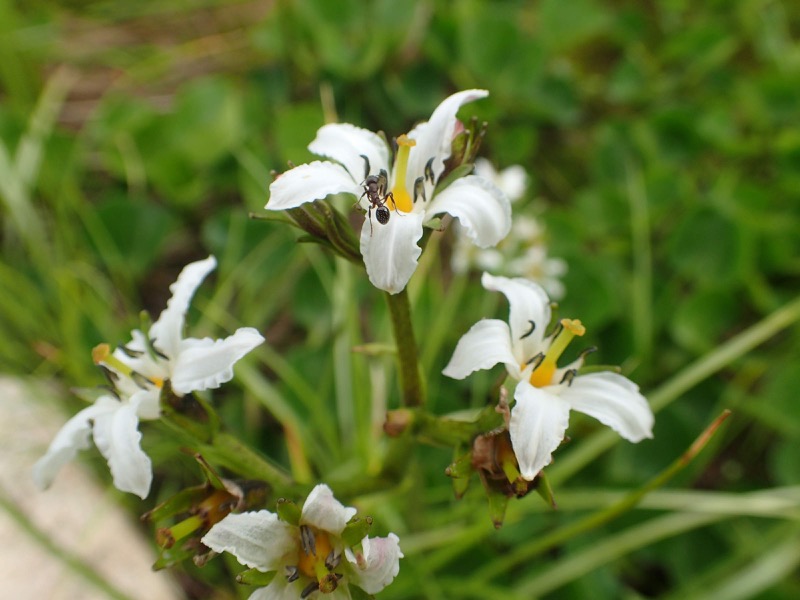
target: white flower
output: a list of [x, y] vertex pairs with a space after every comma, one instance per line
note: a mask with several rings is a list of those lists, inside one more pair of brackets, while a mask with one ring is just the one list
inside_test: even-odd
[[[458, 123], [456, 114], [461, 105], [489, 95], [485, 90], [466, 90], [448, 97], [434, 111], [429, 121], [419, 124], [407, 135], [399, 136], [394, 164], [390, 166], [390, 151], [382, 136], [349, 124], [329, 124], [321, 127], [308, 149], [335, 162], [317, 161], [299, 166], [284, 173], [270, 185], [270, 198], [266, 208], [272, 210], [285, 210], [332, 194], [345, 193], [355, 195], [368, 215], [362, 227], [360, 246], [370, 281], [379, 288], [395, 294], [404, 289], [415, 269], [421, 252], [418, 242], [423, 235], [423, 226], [438, 214], [447, 213], [458, 219], [472, 243], [482, 247], [493, 246], [506, 236], [511, 226], [510, 202], [503, 192], [485, 178], [475, 175], [462, 177], [434, 195], [435, 189], [451, 151], [451, 145]], [[386, 203], [390, 217], [385, 224], [379, 223], [368, 199], [364, 196], [366, 175], [378, 175], [382, 172], [387, 176]]]
[[391, 583], [399, 571], [399, 559], [403, 557], [397, 536], [391, 533], [385, 538], [364, 538], [351, 548], [341, 539], [346, 525], [357, 509], [345, 507], [335, 499], [330, 489], [322, 483], [313, 489], [304, 503], [298, 524], [292, 524], [281, 520], [278, 515], [266, 510], [229, 515], [213, 527], [202, 539], [202, 543], [217, 552], [229, 551], [243, 564], [263, 572], [276, 572], [275, 576], [268, 586], [257, 590], [250, 596], [250, 600], [275, 600], [319, 597], [323, 590], [327, 599], [351, 599], [348, 583], [356, 585], [369, 594], [375, 594]]
[[[522, 214], [516, 214], [509, 234], [498, 244], [497, 248], [475, 248], [463, 234], [460, 228], [456, 228], [456, 235], [451, 262], [454, 273], [464, 273], [473, 267], [478, 270], [502, 273], [509, 276], [529, 279], [541, 285], [552, 298], [558, 299], [564, 296], [564, 286], [560, 279], [566, 274], [567, 266], [563, 259], [549, 257], [543, 228], [535, 218]], [[528, 175], [521, 165], [512, 165], [498, 172], [488, 160], [479, 157], [475, 162], [475, 173], [483, 178], [493, 182], [514, 203], [523, 196], [528, 184]]]
[[481, 157], [475, 160], [474, 166], [476, 174], [494, 183], [500, 190], [504, 192], [512, 203], [520, 199], [524, 194], [528, 184], [528, 175], [524, 168], [520, 165], [513, 165], [506, 168], [501, 171], [497, 171], [489, 160]]
[[544, 334], [551, 317], [549, 300], [543, 289], [535, 283], [519, 278], [509, 279], [484, 273], [482, 283], [486, 289], [502, 292], [508, 299], [510, 307], [509, 323], [495, 319], [485, 319], [478, 322], [461, 338], [449, 363], [442, 373], [460, 380], [477, 370], [487, 369], [504, 362], [509, 375], [518, 382], [514, 392], [515, 403], [511, 411], [509, 433], [523, 478], [530, 481], [552, 460], [552, 453], [561, 443], [568, 425], [569, 410], [575, 410], [596, 418], [633, 443], [652, 436], [653, 414], [646, 400], [633, 382], [613, 371], [576, 375], [576, 370], [583, 364], [583, 356], [561, 368], [555, 364], [573, 337], [585, 331], [580, 321], [564, 319], [556, 333], [546, 338]]
[[106, 368], [114, 382], [115, 393], [100, 396], [93, 405], [82, 410], [66, 423], [56, 436], [45, 454], [34, 466], [34, 480], [41, 489], [49, 486], [62, 466], [74, 458], [78, 450], [89, 448], [89, 433], [109, 465], [116, 488], [146, 498], [152, 479], [152, 468], [150, 460], [140, 447], [141, 434], [138, 430], [139, 420], [153, 420], [160, 417], [159, 400], [164, 382], [168, 380], [174, 392], [179, 395], [217, 387], [233, 378], [232, 365], [265, 339], [254, 328], [240, 328], [231, 336], [222, 340], [183, 338], [186, 311], [197, 287], [216, 265], [216, 260], [212, 257], [186, 266], [170, 289], [173, 294], [166, 308], [150, 328], [148, 340], [142, 332], [134, 330], [129, 344], [110, 353], [108, 346], [102, 343], [93, 352], [94, 361]]

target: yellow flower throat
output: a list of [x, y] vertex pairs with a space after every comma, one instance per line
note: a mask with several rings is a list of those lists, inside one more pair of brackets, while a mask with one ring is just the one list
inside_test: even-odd
[[[529, 381], [534, 387], [543, 387], [553, 384], [552, 380], [557, 367], [557, 361], [571, 341], [576, 336], [583, 336], [585, 333], [585, 328], [579, 320], [562, 319], [560, 323], [562, 327], [561, 330], [551, 344], [544, 357], [531, 374]], [[524, 369], [527, 365], [523, 364], [521, 368]]]

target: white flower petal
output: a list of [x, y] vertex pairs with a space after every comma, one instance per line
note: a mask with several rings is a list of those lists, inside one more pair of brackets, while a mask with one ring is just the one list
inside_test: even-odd
[[624, 438], [632, 442], [638, 442], [646, 438], [651, 438], [654, 416], [648, 402], [640, 392], [638, 386], [624, 376], [611, 372], [600, 372], [575, 377], [570, 386], [561, 393], [561, 397], [568, 402], [572, 409], [593, 417], [614, 430]]
[[166, 308], [151, 327], [149, 333], [155, 347], [171, 359], [177, 355], [179, 345], [182, 338], [186, 312], [190, 302], [197, 288], [211, 271], [216, 267], [216, 258], [210, 255], [207, 259], [189, 264], [181, 272], [177, 280], [169, 287], [172, 294]]
[[479, 157], [474, 161], [475, 173], [480, 176], [491, 181], [506, 194], [512, 203], [519, 199], [524, 193], [527, 187], [528, 175], [524, 168], [519, 165], [513, 165], [504, 169], [500, 173], [496, 170], [491, 162], [483, 157]]
[[[151, 379], [165, 379], [169, 377], [169, 361], [161, 358], [154, 359], [150, 354], [147, 347], [144, 334], [138, 330], [132, 330], [132, 338], [125, 346], [116, 348], [112, 354], [115, 358], [139, 374]], [[142, 388], [127, 375], [118, 372], [112, 364], [105, 366], [119, 375], [115, 383], [116, 390], [125, 396], [131, 396]], [[164, 331], [162, 337], [169, 337], [163, 324], [158, 326]], [[179, 333], [183, 326], [181, 322], [177, 329]], [[170, 320], [167, 318], [161, 322], [165, 324]], [[159, 334], [158, 327], [154, 333]], [[179, 319], [183, 322], [183, 314]], [[177, 345], [173, 351], [173, 357], [175, 350]]]
[[116, 399], [106, 396], [102, 396], [92, 405], [81, 410], [64, 424], [54, 438], [44, 456], [37, 461], [33, 468], [33, 478], [36, 485], [41, 489], [49, 487], [60, 469], [68, 462], [74, 458], [78, 451], [89, 447], [89, 434], [92, 430], [93, 420], [103, 415], [117, 410], [120, 405]]
[[182, 341], [179, 354], [172, 369], [171, 385], [175, 391], [181, 394], [215, 388], [233, 378], [233, 365], [246, 354], [265, 340], [255, 328], [246, 327], [239, 329], [232, 335], [224, 339], [214, 340], [210, 338], [196, 339], [190, 338]]
[[443, 371], [443, 375], [456, 379], [464, 379], [474, 371], [488, 369], [499, 363], [504, 363], [514, 378], [519, 378], [519, 362], [513, 353], [509, 327], [505, 322], [495, 319], [482, 319], [472, 326], [470, 330], [461, 337], [449, 362]]
[[516, 387], [514, 395], [516, 402], [511, 411], [509, 430], [513, 448], [519, 464], [520, 471], [524, 479], [532, 481], [540, 470], [552, 461], [552, 453], [561, 443], [568, 425], [570, 405], [559, 396], [550, 392], [545, 388], [536, 388], [526, 381], [521, 381]]
[[256, 590], [249, 596], [248, 600], [296, 600], [300, 597], [301, 591], [298, 587], [298, 581], [291, 585], [282, 574], [278, 573], [268, 586]]
[[328, 486], [320, 483], [309, 494], [303, 506], [301, 514], [301, 523], [310, 525], [338, 536], [342, 533], [346, 524], [357, 512], [355, 508], [345, 507], [336, 499]]
[[[546, 350], [542, 346], [545, 331], [549, 324], [551, 316], [550, 301], [543, 289], [538, 284], [522, 278], [515, 278], [511, 279], [484, 273], [482, 277], [482, 284], [485, 289], [503, 293], [508, 300], [510, 308], [509, 321], [516, 356], [522, 356], [522, 361], [527, 361], [539, 352]], [[535, 327], [531, 333], [532, 322]]]
[[370, 169], [368, 174], [377, 174], [382, 169], [389, 172], [389, 150], [385, 141], [378, 135], [368, 130], [344, 123], [345, 124], [326, 124], [318, 130], [316, 137], [307, 148], [315, 154], [329, 158], [343, 165], [349, 172], [352, 178], [357, 182], [363, 181], [365, 170], [364, 156], [368, 158]]
[[152, 479], [152, 465], [150, 459], [142, 450], [140, 444], [142, 434], [138, 431], [139, 421], [136, 401], [120, 404], [116, 411], [106, 413], [96, 418], [93, 430], [95, 444], [106, 459], [112, 475], [114, 486], [119, 490], [135, 494], [144, 499], [148, 495]]
[[494, 246], [509, 234], [511, 227], [511, 208], [509, 200], [502, 191], [489, 181], [478, 176], [470, 175], [456, 180], [444, 190], [436, 195], [426, 211], [428, 217], [441, 213], [448, 213], [459, 220], [464, 232], [474, 244], [482, 248]]
[[140, 420], [153, 420], [157, 419], [161, 416], [160, 407], [160, 388], [154, 387], [146, 389], [139, 389], [130, 396], [129, 401], [136, 406], [136, 413]]
[[[277, 515], [265, 510], [234, 514], [230, 514], [212, 527], [202, 539], [202, 543], [219, 553], [227, 551], [235, 556], [240, 563], [264, 572], [282, 569], [285, 557], [295, 555], [298, 548], [296, 539], [291, 526], [280, 520]], [[275, 579], [283, 579], [283, 573], [278, 572]]]
[[353, 564], [355, 575], [353, 582], [369, 594], [376, 594], [390, 584], [399, 572], [399, 560], [404, 556], [400, 549], [398, 537], [391, 532], [387, 538], [366, 538], [361, 542], [366, 562], [365, 568], [361, 569], [351, 558], [352, 553], [346, 553]]
[[432, 166], [435, 182], [444, 170], [444, 163], [451, 153], [452, 142], [457, 122], [456, 115], [461, 106], [466, 103], [488, 96], [488, 91], [484, 90], [473, 89], [459, 92], [448, 97], [435, 109], [429, 121], [421, 124], [414, 128], [408, 135], [417, 142], [410, 150], [406, 184], [408, 190], [413, 190], [414, 179], [425, 174], [425, 167], [429, 160], [433, 158]]
[[269, 210], [283, 210], [297, 207], [305, 203], [324, 198], [332, 194], [347, 193], [359, 196], [363, 190], [345, 168], [335, 163], [324, 161], [316, 161], [298, 166], [283, 173], [270, 185], [270, 198], [265, 208]]
[[378, 288], [394, 294], [403, 290], [416, 269], [421, 250], [417, 243], [423, 235], [422, 221], [424, 217], [424, 213], [400, 213], [392, 210], [390, 220], [385, 224], [379, 224], [373, 211], [371, 220], [366, 218], [361, 230], [360, 247], [370, 282]]

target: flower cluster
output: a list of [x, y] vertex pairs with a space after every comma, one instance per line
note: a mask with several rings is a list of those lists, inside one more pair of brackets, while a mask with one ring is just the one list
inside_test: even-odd
[[34, 466], [34, 480], [40, 488], [49, 486], [62, 466], [74, 458], [78, 450], [87, 448], [90, 432], [96, 445], [107, 461], [117, 488], [146, 498], [153, 478], [151, 462], [140, 446], [141, 434], [138, 430], [139, 420], [155, 420], [161, 416], [160, 399], [166, 384], [178, 396], [217, 387], [233, 378], [233, 364], [265, 340], [259, 332], [249, 327], [241, 328], [225, 339], [183, 338], [186, 312], [197, 287], [216, 266], [216, 258], [211, 257], [186, 266], [170, 289], [173, 294], [166, 307], [146, 335], [138, 330], [133, 330], [131, 342], [112, 351], [103, 343], [93, 351], [94, 362], [104, 369], [113, 386], [109, 393], [101, 394], [92, 405], [82, 410], [69, 420], [58, 433], [45, 454]]
[[[523, 277], [541, 285], [552, 299], [560, 299], [565, 295], [565, 289], [561, 279], [567, 272], [567, 263], [562, 259], [549, 256], [544, 226], [535, 217], [519, 212], [514, 218], [510, 233], [494, 248], [478, 248], [471, 243], [468, 237], [462, 233], [460, 227], [456, 228], [457, 233], [453, 249], [451, 264], [456, 273], [465, 273], [472, 269], [517, 277]], [[475, 160], [475, 173], [492, 182], [505, 193], [514, 206], [523, 196], [527, 187], [528, 175], [520, 165], [513, 165], [498, 172], [487, 159], [479, 158]]]
[[403, 557], [397, 536], [391, 533], [385, 538], [370, 538], [363, 534], [369, 523], [355, 518], [356, 509], [344, 506], [335, 499], [331, 490], [325, 485], [318, 485], [310, 492], [300, 512], [293, 510], [295, 505], [284, 505], [278, 514], [264, 510], [229, 515], [217, 524], [201, 539], [204, 544], [217, 552], [230, 552], [244, 565], [273, 576], [270, 583], [250, 596], [252, 600], [307, 598], [319, 592], [333, 599], [350, 599], [349, 585], [356, 586], [369, 594], [375, 594], [391, 583], [399, 571], [399, 559]]
[[515, 403], [511, 410], [509, 432], [522, 477], [530, 482], [552, 459], [552, 453], [561, 443], [568, 425], [570, 410], [575, 410], [594, 417], [633, 443], [652, 436], [653, 414], [647, 402], [633, 382], [614, 372], [579, 374], [586, 352], [569, 364], [559, 367], [557, 361], [574, 337], [584, 335], [585, 329], [579, 320], [563, 319], [551, 334], [545, 333], [551, 319], [550, 302], [542, 287], [525, 279], [498, 277], [485, 273], [481, 281], [486, 289], [503, 293], [510, 304], [509, 322], [493, 319], [484, 319], [475, 324], [460, 340], [449, 363], [442, 372], [447, 376], [461, 380], [476, 370], [488, 369], [499, 363], [505, 364], [509, 377], [518, 382], [514, 390]]
[[[355, 197], [367, 215], [361, 230], [360, 249], [370, 281], [378, 288], [394, 294], [403, 290], [414, 273], [422, 250], [418, 244], [423, 234], [423, 227], [438, 215], [445, 213], [457, 218], [471, 242], [481, 247], [494, 246], [508, 234], [511, 226], [510, 200], [493, 182], [476, 174], [466, 174], [444, 187], [447, 161], [451, 157], [453, 140], [461, 126], [455, 115], [462, 105], [489, 95], [485, 90], [466, 90], [450, 96], [435, 109], [429, 121], [419, 124], [408, 133], [397, 138], [397, 152], [391, 162], [389, 146], [379, 134], [347, 124], [329, 124], [322, 127], [308, 148], [312, 153], [331, 159], [298, 166], [284, 173], [271, 184], [267, 210], [287, 210], [335, 194], [348, 194]], [[389, 210], [385, 222], [372, 213], [377, 204]], [[373, 196], [365, 185], [373, 175], [378, 186]]]
[[[364, 480], [344, 489], [371, 491], [384, 488], [394, 475], [400, 480], [410, 439], [452, 445], [456, 459], [446, 474], [466, 482], [477, 471], [486, 487], [493, 521], [500, 527], [508, 497], [525, 495], [544, 481], [541, 475], [565, 437], [572, 409], [594, 417], [633, 443], [652, 436], [654, 414], [634, 383], [616, 372], [584, 369], [585, 350], [570, 363], [558, 365], [570, 342], [586, 332], [580, 320], [561, 319], [554, 328], [546, 286], [554, 297], [563, 294], [564, 262], [547, 258], [538, 222], [520, 217], [512, 226], [511, 203], [523, 194], [527, 176], [519, 166], [499, 173], [475, 155], [486, 130], [474, 120], [467, 127], [456, 116], [462, 105], [487, 97], [488, 91], [474, 89], [455, 93], [441, 102], [429, 119], [396, 138], [394, 148], [379, 134], [347, 124], [327, 124], [320, 128], [308, 148], [323, 159], [288, 169], [272, 182], [266, 210], [284, 210], [316, 242], [363, 267], [371, 284], [385, 291], [395, 340], [403, 407], [389, 414], [384, 429], [390, 435], [409, 434], [379, 469], [359, 476]], [[157, 569], [191, 557], [199, 566], [218, 553], [229, 552], [250, 569], [238, 578], [257, 587], [251, 600], [329, 597], [342, 600], [380, 592], [397, 577], [401, 553], [398, 536], [368, 537], [372, 521], [336, 500], [327, 484], [313, 486], [301, 508], [281, 497], [276, 513], [260, 509], [270, 497], [300, 496], [311, 487], [311, 468], [293, 474], [224, 430], [211, 402], [193, 393], [217, 388], [233, 378], [233, 365], [265, 340], [255, 328], [243, 327], [224, 339], [184, 337], [186, 314], [195, 291], [217, 264], [213, 256], [186, 266], [170, 289], [173, 295], [155, 323], [132, 332], [130, 342], [113, 350], [104, 343], [94, 349], [93, 358], [112, 384], [63, 426], [33, 470], [38, 486], [48, 487], [62, 466], [93, 441], [108, 463], [116, 488], [146, 498], [153, 478], [151, 460], [142, 449], [139, 421], [162, 419], [194, 453], [207, 478], [204, 484], [183, 489], [144, 515], [147, 520], [173, 522], [155, 533], [161, 552]], [[445, 229], [454, 218], [458, 222], [454, 270], [473, 261], [462, 247], [465, 240], [482, 249], [494, 247], [510, 234], [517, 238], [504, 249], [476, 253], [474, 263], [521, 278], [482, 274], [483, 288], [504, 294], [510, 306], [509, 320], [481, 319], [461, 338], [443, 375], [458, 379], [502, 363], [508, 374], [494, 392], [496, 404], [485, 408], [473, 422], [426, 412], [407, 287], [432, 231]], [[365, 214], [358, 239], [349, 220], [327, 198], [343, 194]], [[290, 453], [302, 454], [302, 440], [287, 432]], [[236, 481], [222, 478], [214, 467], [242, 476]], [[508, 261], [502, 252], [509, 250], [519, 255]], [[335, 489], [343, 482], [327, 479]]]

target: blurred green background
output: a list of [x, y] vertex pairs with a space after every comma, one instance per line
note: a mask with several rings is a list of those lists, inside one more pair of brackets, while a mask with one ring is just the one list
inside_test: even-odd
[[[168, 287], [184, 264], [212, 253], [221, 260], [217, 278], [201, 289], [193, 316], [195, 337], [250, 324], [265, 333], [269, 343], [238, 370], [240, 384], [215, 397], [228, 427], [288, 466], [283, 431], [297, 434], [315, 478], [369, 472], [383, 413], [374, 398], [377, 373], [386, 372], [384, 405], [398, 405], [391, 361], [349, 354], [353, 344], [391, 341], [384, 301], [357, 269], [334, 261], [317, 246], [296, 246], [294, 229], [248, 218], [248, 211], [262, 213], [272, 172], [313, 159], [306, 146], [327, 118], [397, 135], [408, 130], [454, 90], [488, 88], [490, 97], [463, 110], [491, 123], [481, 154], [500, 167], [522, 164], [532, 178], [526, 196], [513, 210], [536, 216], [547, 229], [549, 253], [569, 263], [561, 312], [587, 324], [586, 343], [601, 347], [594, 363], [617, 364], [649, 394], [800, 295], [800, 4], [773, 0], [553, 0], [531, 1], [358, 0], [64, 2], [0, 2], [0, 244], [0, 366], [5, 373], [58, 380], [66, 387], [102, 384], [89, 350], [101, 341], [125, 342], [143, 307], [156, 316], [168, 298]], [[400, 488], [359, 500], [381, 528], [399, 533], [406, 556], [397, 581], [380, 596], [386, 598], [441, 598], [800, 597], [800, 345], [793, 325], [684, 391], [657, 415], [654, 441], [601, 451], [557, 482], [555, 514], [534, 495], [512, 503], [504, 529], [494, 532], [478, 482], [459, 503], [442, 471], [452, 458], [445, 450], [422, 448]], [[478, 274], [453, 277], [447, 261], [451, 238], [444, 234], [410, 286], [431, 409], [443, 413], [481, 405], [494, 373], [455, 383], [439, 376], [459, 336], [478, 318], [506, 315], [507, 305], [480, 289]], [[614, 493], [638, 487], [676, 458], [724, 407], [735, 412], [712, 443], [671, 485], [622, 519], [526, 560], [523, 550], [539, 537], [611, 502]], [[226, 582], [221, 561], [189, 576], [219, 585], [191, 597], [222, 598], [247, 593]], [[594, 434], [595, 422], [574, 417], [570, 443], [557, 454], [555, 466]], [[155, 431], [144, 443], [158, 463], [171, 449]], [[177, 478], [195, 482], [189, 458]], [[80, 403], [66, 393], [58, 402], [73, 411]], [[157, 497], [176, 491], [166, 476]]]

